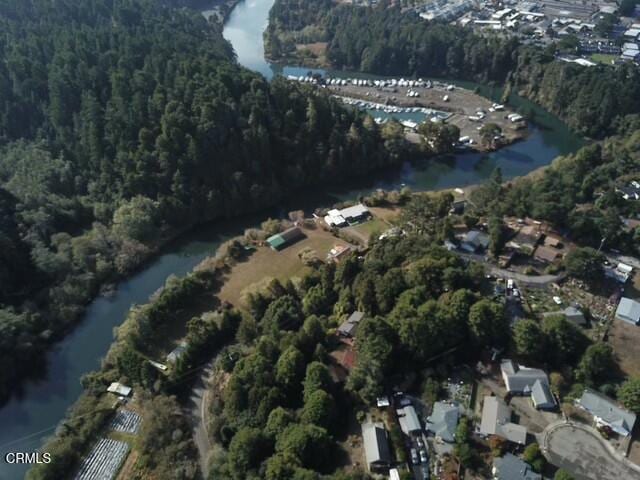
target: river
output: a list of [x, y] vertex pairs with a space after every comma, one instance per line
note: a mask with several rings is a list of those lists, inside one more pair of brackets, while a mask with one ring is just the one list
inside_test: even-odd
[[[144, 303], [164, 282], [169, 274], [184, 275], [207, 256], [212, 255], [223, 241], [242, 232], [248, 226], [255, 225], [265, 214], [201, 228], [169, 246], [139, 273], [118, 285], [114, 295], [97, 299], [89, 305], [83, 321], [71, 334], [53, 348], [46, 358], [48, 367], [39, 380], [30, 382], [7, 404], [0, 410], [0, 456], [12, 451], [32, 451], [39, 448], [81, 393], [80, 377], [98, 368], [113, 339], [113, 329], [121, 323], [132, 305]], [[467, 153], [440, 160], [430, 160], [379, 173], [369, 178], [341, 186], [331, 185], [283, 203], [272, 215], [296, 208], [309, 208], [355, 197], [376, 188], [396, 188], [406, 185], [417, 191], [468, 185], [480, 182], [488, 177], [496, 166], [500, 166], [505, 178], [523, 175], [541, 166], [549, 164], [556, 156], [573, 152], [581, 145], [581, 140], [571, 133], [561, 122], [535, 106], [516, 98], [515, 102], [525, 102], [526, 107], [535, 112], [535, 122], [527, 139], [490, 154]], [[244, 0], [233, 10], [223, 34], [234, 46], [241, 64], [270, 78], [277, 73], [301, 74], [309, 70], [304, 68], [273, 66], [264, 59], [262, 37], [273, 0]], [[0, 461], [0, 480], [18, 480], [23, 478], [26, 468]], [[489, 96], [493, 93], [485, 89], [482, 93]]]

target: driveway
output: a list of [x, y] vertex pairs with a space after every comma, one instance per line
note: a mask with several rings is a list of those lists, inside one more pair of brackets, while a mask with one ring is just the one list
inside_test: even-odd
[[210, 442], [206, 426], [205, 411], [207, 405], [208, 385], [208, 381], [213, 369], [214, 359], [206, 364], [194, 385], [186, 408], [191, 420], [193, 427], [193, 437], [197, 447], [199, 454], [201, 470], [206, 479], [208, 475], [208, 463], [209, 455], [212, 446]]
[[640, 479], [640, 467], [633, 464], [614, 451], [612, 447], [591, 427], [561, 421], [550, 425], [540, 436], [540, 444], [545, 455], [551, 463], [568, 471], [578, 480], [627, 480]]
[[481, 263], [487, 267], [487, 272], [497, 277], [507, 279], [511, 278], [518, 284], [520, 284], [531, 287], [543, 287], [552, 283], [557, 282], [563, 278], [565, 274], [551, 275], [528, 275], [499, 268], [487, 262], [483, 255], [466, 253], [459, 250], [454, 250], [452, 251], [461, 257]]

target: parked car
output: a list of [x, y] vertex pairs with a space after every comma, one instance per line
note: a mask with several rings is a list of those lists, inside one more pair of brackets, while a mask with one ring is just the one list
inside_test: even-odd
[[421, 449], [419, 453], [420, 453], [420, 459], [421, 463], [428, 463], [428, 458], [426, 450], [422, 449]]
[[421, 437], [417, 437], [416, 442], [418, 446], [420, 449], [424, 448], [424, 443], [422, 438]]
[[411, 458], [412, 464], [416, 465], [419, 464], [419, 460], [417, 450], [414, 448], [412, 448], [410, 452], [411, 454]]

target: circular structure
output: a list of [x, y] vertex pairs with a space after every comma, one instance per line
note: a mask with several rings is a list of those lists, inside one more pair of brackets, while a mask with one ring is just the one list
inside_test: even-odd
[[629, 461], [612, 451], [612, 447], [605, 442], [593, 428], [570, 423], [557, 423], [548, 426], [542, 434], [542, 442], [543, 452], [551, 463], [568, 471], [578, 480], [605, 480], [640, 479], [640, 467], [632, 465]]

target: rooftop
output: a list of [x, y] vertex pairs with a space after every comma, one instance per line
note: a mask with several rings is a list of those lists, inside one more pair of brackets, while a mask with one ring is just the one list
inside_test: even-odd
[[422, 430], [421, 425], [414, 407], [411, 405], [409, 405], [397, 410], [398, 418], [400, 425], [401, 429], [404, 433], [408, 435], [413, 432], [417, 432]]
[[538, 380], [548, 385], [548, 379], [547, 375], [543, 370], [521, 366], [509, 359], [504, 359], [501, 364], [502, 375], [506, 385], [507, 390], [510, 392], [517, 392], [530, 393], [533, 387], [534, 383]]
[[338, 333], [344, 336], [353, 337], [357, 329], [359, 323], [364, 316], [364, 312], [355, 311], [342, 323], [338, 329]]
[[626, 297], [622, 297], [618, 305], [616, 312], [616, 317], [622, 320], [630, 323], [637, 324], [640, 322], [640, 303], [632, 299]]
[[494, 478], [497, 480], [542, 480], [542, 475], [533, 471], [530, 465], [525, 462], [521, 459], [510, 453], [506, 453], [502, 458], [496, 458], [494, 461]]
[[617, 430], [631, 432], [636, 420], [636, 415], [618, 406], [615, 401], [593, 390], [586, 388], [581, 398], [579, 399], [578, 404], [594, 416], [599, 418], [605, 423], [613, 427]]
[[491, 396], [485, 396], [484, 399], [480, 429], [480, 433], [487, 435], [496, 435], [518, 444], [524, 445], [526, 442], [527, 431], [525, 427], [511, 422], [511, 409], [501, 399]]
[[427, 418], [426, 429], [431, 432], [437, 437], [440, 437], [443, 441], [451, 443], [455, 440], [455, 433], [458, 423], [460, 411], [457, 405], [445, 402], [436, 402], [434, 405], [432, 414]]
[[363, 444], [365, 452], [366, 461], [370, 465], [373, 463], [382, 463], [387, 464], [391, 462], [391, 457], [386, 432], [382, 423], [377, 423], [367, 422], [362, 425]]

